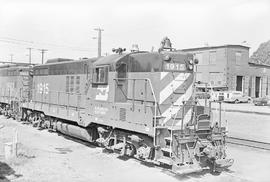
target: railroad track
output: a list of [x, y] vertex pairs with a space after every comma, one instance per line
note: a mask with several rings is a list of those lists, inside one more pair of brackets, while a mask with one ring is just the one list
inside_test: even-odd
[[238, 138], [234, 137], [228, 137], [226, 141], [228, 142], [226, 143], [229, 143], [239, 145], [246, 146], [254, 148], [262, 149], [266, 150], [270, 150], [270, 143], [258, 141], [247, 139]]

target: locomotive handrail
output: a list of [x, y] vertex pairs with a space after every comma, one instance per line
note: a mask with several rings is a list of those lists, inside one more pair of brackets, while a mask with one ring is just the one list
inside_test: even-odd
[[[154, 100], [154, 134], [153, 141], [155, 147], [156, 144], [156, 126], [157, 122], [156, 119], [157, 121], [156, 115], [157, 117], [157, 109], [158, 105], [155, 93], [153, 87], [151, 80], [148, 78], [117, 78], [113, 79], [116, 81], [117, 80], [144, 80], [148, 82], [149, 82], [149, 84]], [[133, 101], [134, 103], [134, 100]]]
[[112, 79], [116, 81], [119, 80], [144, 80], [150, 83], [149, 84], [152, 94], [153, 92], [154, 103], [157, 103], [157, 101], [155, 93], [150, 79], [148, 78], [114, 78], [116, 79]]
[[[34, 92], [33, 97], [33, 101], [36, 102], [47, 103], [45, 104], [53, 105], [66, 106], [68, 108], [72, 107], [73, 108], [81, 108], [79, 100], [81, 100], [81, 96], [85, 95], [84, 94], [78, 93], [69, 92], [61, 91], [51, 90], [46, 94], [44, 92], [38, 93], [41, 95], [40, 102], [37, 98], [36, 91], [39, 89], [30, 89]], [[61, 104], [60, 102], [60, 98], [61, 94], [66, 94], [67, 96], [67, 104]], [[76, 106], [74, 106], [70, 105], [70, 96], [72, 95], [76, 96], [77, 99]], [[55, 104], [51, 103], [51, 98], [52, 100], [51, 94], [54, 93], [55, 93], [57, 98], [57, 103]], [[48, 94], [48, 101], [45, 101], [44, 96]]]

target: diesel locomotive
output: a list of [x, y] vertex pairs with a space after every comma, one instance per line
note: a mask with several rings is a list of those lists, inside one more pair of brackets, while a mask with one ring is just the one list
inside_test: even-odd
[[33, 65], [29, 64], [17, 64], [13, 65], [5, 65], [0, 67], [0, 112], [5, 115], [9, 117], [13, 117], [14, 118], [20, 114], [20, 104], [23, 102], [29, 101], [31, 92], [29, 92], [29, 88], [32, 88], [32, 75], [31, 71]]
[[[222, 126], [220, 120], [216, 121], [212, 116], [211, 107], [200, 106], [195, 97], [195, 68], [197, 61], [193, 55], [169, 49], [156, 52], [147, 52], [139, 51], [128, 53], [115, 51], [119, 53], [99, 58], [75, 60], [64, 60], [56, 59], [41, 65], [0, 69], [1, 94], [0, 98], [2, 110], [20, 115], [21, 120], [33, 123], [86, 141], [95, 143], [109, 150], [117, 151], [122, 155], [137, 158], [141, 160], [159, 165], [169, 166], [173, 172], [181, 174], [201, 171], [205, 168], [209, 168], [213, 171], [229, 167], [233, 164], [233, 159], [227, 158], [226, 153], [226, 128]], [[28, 85], [18, 84], [24, 81], [14, 80], [24, 76], [28, 76]], [[16, 84], [12, 87], [17, 90], [15, 95], [11, 94], [11, 82]], [[8, 75], [8, 70], [17, 70], [15, 75]], [[13, 103], [17, 103], [17, 110], [10, 107]]]

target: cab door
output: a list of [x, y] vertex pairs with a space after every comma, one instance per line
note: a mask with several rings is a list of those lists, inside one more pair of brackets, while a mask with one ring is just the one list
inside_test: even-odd
[[127, 99], [128, 88], [127, 71], [127, 64], [123, 63], [121, 63], [121, 64], [117, 66], [116, 71], [117, 71], [117, 75], [115, 81], [115, 89], [116, 87], [115, 94], [115, 102], [126, 102], [128, 98]]

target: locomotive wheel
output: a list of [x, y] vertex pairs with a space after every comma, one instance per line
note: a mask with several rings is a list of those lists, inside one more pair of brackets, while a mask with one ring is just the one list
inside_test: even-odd
[[151, 151], [151, 147], [150, 147], [145, 144], [143, 144], [143, 145], [137, 148], [136, 153], [136, 157], [140, 159], [149, 159]]
[[131, 143], [127, 143], [127, 145], [125, 147], [126, 151], [126, 155], [130, 157], [133, 157], [136, 153], [136, 147], [132, 144]]

